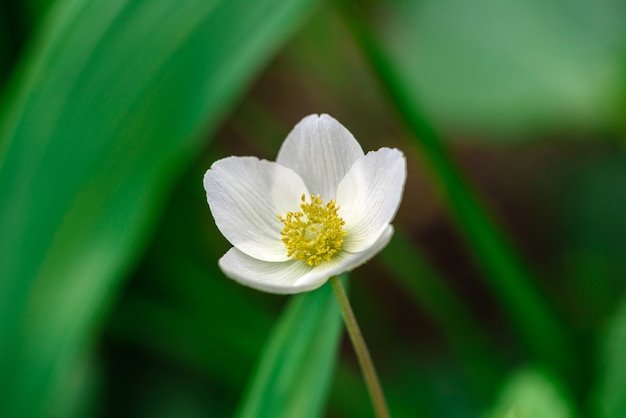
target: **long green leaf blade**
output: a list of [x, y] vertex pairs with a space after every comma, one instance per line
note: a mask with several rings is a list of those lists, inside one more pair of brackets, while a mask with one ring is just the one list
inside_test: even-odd
[[141, 250], [172, 183], [202, 145], [202, 133], [214, 128], [268, 57], [296, 27], [316, 1], [312, 0], [260, 1], [222, 1], [74, 0], [55, 3], [32, 48], [12, 97], [6, 98], [0, 128], [0, 303], [0, 416], [64, 416], [67, 406], [61, 402], [64, 381], [69, 377], [82, 350], [97, 332], [100, 315], [118, 289], [125, 274]]
[[316, 291], [293, 297], [282, 314], [261, 356], [257, 370], [237, 415], [238, 418], [255, 418], [259, 417], [284, 418], [293, 417], [310, 418], [322, 416], [330, 384], [342, 328], [341, 315], [330, 284], [328, 283]]

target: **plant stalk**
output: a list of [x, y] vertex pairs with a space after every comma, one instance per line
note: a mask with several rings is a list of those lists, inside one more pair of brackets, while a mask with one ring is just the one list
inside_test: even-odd
[[341, 280], [337, 275], [330, 279], [331, 284], [340, 307], [347, 330], [353, 345], [366, 382], [367, 387], [373, 404], [375, 413], [377, 418], [390, 418], [390, 416], [386, 401], [370, 355], [355, 317]]

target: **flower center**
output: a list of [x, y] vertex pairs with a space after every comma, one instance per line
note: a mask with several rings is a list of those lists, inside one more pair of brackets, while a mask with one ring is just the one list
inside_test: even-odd
[[282, 240], [288, 251], [287, 256], [303, 260], [310, 266], [318, 266], [322, 260], [329, 260], [341, 249], [346, 233], [342, 228], [345, 222], [338, 214], [338, 208], [335, 201], [331, 199], [326, 205], [320, 195], [315, 196], [311, 195], [311, 202], [306, 204], [304, 193], [301, 198], [300, 211], [296, 212], [288, 212], [284, 217], [277, 215], [284, 227], [281, 232]]

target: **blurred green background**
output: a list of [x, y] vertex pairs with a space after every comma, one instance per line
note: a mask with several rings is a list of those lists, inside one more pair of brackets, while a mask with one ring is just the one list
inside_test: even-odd
[[626, 417], [626, 244], [626, 3], [621, 0], [395, 0], [391, 1], [239, 0], [0, 0], [0, 417], [373, 417], [354, 353], [342, 330], [337, 306], [328, 287], [291, 298], [252, 291], [222, 276], [216, 261], [230, 246], [214, 226], [202, 187], [202, 176], [214, 160], [229, 155], [255, 155], [272, 160], [290, 128], [308, 113], [329, 113], [343, 123], [368, 150], [390, 145], [403, 150], [409, 160], [407, 185], [392, 242], [377, 258], [345, 278], [356, 314], [369, 345], [394, 417]]

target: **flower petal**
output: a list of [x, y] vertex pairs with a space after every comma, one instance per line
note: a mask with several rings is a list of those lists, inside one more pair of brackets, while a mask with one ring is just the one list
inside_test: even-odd
[[349, 131], [337, 121], [328, 115], [322, 114], [321, 116], [311, 115], [304, 118], [294, 127], [281, 146], [277, 158], [278, 163], [292, 169], [302, 177], [310, 192], [315, 195], [320, 194], [325, 200], [334, 199], [337, 186], [356, 161], [364, 155], [360, 145]]
[[389, 242], [393, 234], [394, 230], [392, 225], [387, 225], [380, 235], [377, 240], [364, 251], [353, 253], [343, 251], [337, 254], [332, 260], [322, 263], [296, 281], [294, 286], [307, 288], [313, 285], [317, 287], [321, 286], [328, 278], [345, 272], [350, 271], [363, 264], [380, 252]]
[[236, 248], [231, 248], [219, 261], [219, 265], [225, 275], [244, 285], [263, 291], [280, 294], [290, 294], [310, 290], [320, 286], [323, 282], [319, 283], [315, 282], [302, 285], [296, 285], [296, 282], [313, 268], [307, 265], [302, 260], [292, 260], [281, 262], [270, 262], [257, 259], [247, 255]]
[[357, 161], [339, 185], [337, 191], [337, 202], [339, 206], [339, 214], [346, 223], [344, 228], [347, 233], [342, 247], [345, 251], [352, 252], [364, 251], [377, 240], [384, 228], [392, 221], [398, 209], [403, 193], [406, 176], [406, 162], [403, 153], [396, 149], [382, 148], [377, 151], [372, 151]]
[[365, 252], [353, 253], [342, 252], [331, 260], [316, 267], [310, 267], [301, 260], [292, 260], [284, 262], [269, 262], [256, 259], [247, 255], [236, 248], [231, 248], [219, 261], [219, 265], [225, 275], [244, 285], [263, 291], [280, 294], [292, 294], [316, 289], [321, 286], [331, 277], [353, 269], [369, 260], [386, 246], [393, 234], [393, 227], [389, 224], [374, 245], [370, 246]]
[[298, 209], [302, 194], [308, 195], [308, 191], [302, 179], [293, 171], [276, 163], [258, 159], [254, 157], [228, 157], [214, 163], [204, 176], [204, 184], [210, 208], [218, 228], [228, 241], [241, 251], [252, 257], [267, 261], [288, 261], [286, 249], [280, 235], [283, 225], [277, 217]]

